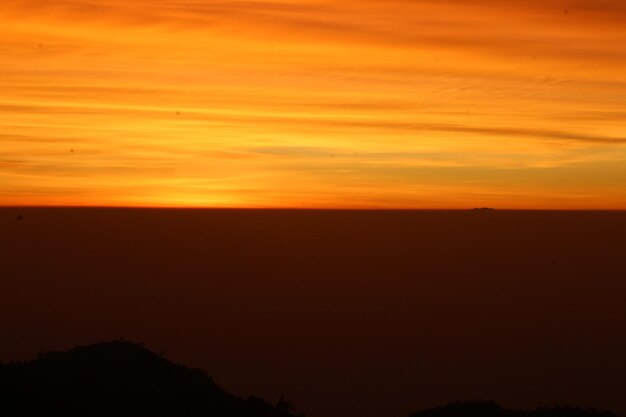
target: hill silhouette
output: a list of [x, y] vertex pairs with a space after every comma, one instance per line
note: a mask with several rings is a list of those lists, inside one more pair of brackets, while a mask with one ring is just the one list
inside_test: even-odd
[[244, 399], [224, 391], [204, 371], [175, 364], [147, 349], [131, 342], [115, 341], [74, 348], [66, 352], [52, 352], [40, 355], [38, 359], [27, 362], [16, 362], [0, 365], [0, 415], [17, 417], [35, 415], [77, 417], [106, 417], [110, 416], [129, 417], [193, 417], [197, 416], [236, 417], [297, 417], [291, 412], [292, 406], [281, 398], [275, 406], [255, 397]]
[[[65, 352], [48, 352], [31, 361], [0, 364], [0, 414], [14, 417], [42, 415], [53, 417], [201, 417], [305, 417], [293, 412], [293, 406], [282, 398], [274, 405], [252, 396], [245, 399], [229, 393], [219, 387], [205, 371], [175, 364], [140, 345], [126, 341], [112, 341], [74, 348]], [[450, 404], [413, 413], [410, 417], [619, 417], [610, 411], [562, 406], [527, 411], [506, 409], [491, 401], [458, 401]]]
[[590, 409], [568, 406], [560, 406], [540, 408], [532, 411], [514, 410], [504, 408], [492, 401], [476, 400], [478, 401], [459, 401], [440, 407], [429, 409], [414, 413], [409, 417], [619, 417], [612, 412], [604, 410]]

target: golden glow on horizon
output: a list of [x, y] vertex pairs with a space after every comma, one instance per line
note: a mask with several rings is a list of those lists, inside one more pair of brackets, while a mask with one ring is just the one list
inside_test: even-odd
[[274, 1], [160, 0], [2, 0], [0, 10], [0, 205], [125, 205], [136, 206], [462, 208], [477, 206], [508, 208], [626, 208], [626, 4], [620, 0], [595, 1], [535, 0], [499, 2], [494, 0], [280, 0]]

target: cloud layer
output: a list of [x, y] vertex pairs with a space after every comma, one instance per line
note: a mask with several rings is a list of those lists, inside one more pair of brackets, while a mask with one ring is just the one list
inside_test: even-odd
[[267, 207], [461, 207], [489, 205], [524, 208], [625, 208], [626, 148], [626, 71], [626, 6], [620, 1], [513, 1], [504, 3], [489, 0], [231, 1], [181, 0], [155, 1], [53, 0], [49, 1], [5, 0], [0, 5], [0, 158], [0, 204], [177, 205]]

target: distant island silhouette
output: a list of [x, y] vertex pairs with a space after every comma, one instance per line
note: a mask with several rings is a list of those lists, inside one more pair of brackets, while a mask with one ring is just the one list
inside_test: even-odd
[[[31, 361], [0, 364], [0, 414], [13, 417], [29, 416], [76, 417], [253, 417], [305, 417], [300, 413], [295, 413], [292, 405], [281, 397], [275, 405], [253, 396], [244, 399], [221, 389], [205, 371], [175, 364], [141, 345], [126, 341], [112, 341], [74, 348], [65, 352], [48, 352]], [[526, 411], [506, 409], [491, 401], [478, 400], [458, 402], [414, 413], [409, 417], [618, 417], [610, 411], [563, 406]]]

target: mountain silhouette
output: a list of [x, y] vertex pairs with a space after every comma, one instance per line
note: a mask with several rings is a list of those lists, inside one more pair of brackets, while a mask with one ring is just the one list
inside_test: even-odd
[[590, 409], [568, 406], [560, 406], [541, 408], [531, 411], [513, 410], [504, 408], [492, 401], [474, 400], [476, 401], [459, 401], [440, 407], [425, 410], [412, 414], [411, 417], [619, 417], [612, 412], [604, 410]]
[[113, 417], [193, 417], [197, 416], [232, 417], [303, 417], [292, 414], [292, 406], [282, 398], [274, 406], [254, 396], [244, 399], [224, 391], [204, 371], [177, 365], [141, 346], [130, 342], [116, 341], [75, 348], [65, 352], [52, 352], [40, 355], [38, 359], [27, 362], [16, 362], [0, 365], [0, 415], [16, 417], [22, 416]]
[[[140, 345], [125, 341], [113, 341], [75, 348], [65, 352], [49, 352], [32, 361], [0, 364], [0, 415], [14, 417], [31, 416], [62, 417], [278, 417], [305, 417], [293, 412], [293, 406], [281, 397], [275, 405], [252, 396], [245, 399], [229, 393], [220, 388], [205, 371], [175, 364]], [[619, 417], [610, 411], [563, 406], [526, 411], [505, 409], [492, 401], [460, 401], [414, 413], [409, 417]]]

